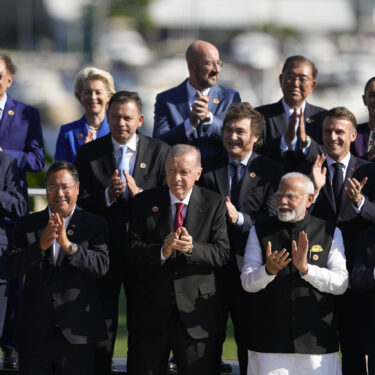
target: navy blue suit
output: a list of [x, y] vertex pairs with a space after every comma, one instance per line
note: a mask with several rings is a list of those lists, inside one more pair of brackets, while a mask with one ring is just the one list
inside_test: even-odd
[[311, 144], [307, 155], [304, 155], [300, 149], [295, 153], [287, 152], [281, 153], [280, 148], [280, 141], [282, 136], [286, 134], [288, 128], [288, 124], [283, 105], [281, 100], [275, 103], [265, 105], [255, 108], [265, 117], [265, 126], [263, 132], [263, 146], [257, 152], [283, 164], [288, 171], [293, 170], [297, 165], [307, 161], [314, 161], [316, 157], [322, 150], [322, 130], [321, 126], [324, 116], [327, 111], [323, 108], [312, 105], [306, 102], [304, 114], [304, 121], [307, 135], [311, 136]]
[[184, 121], [190, 117], [190, 108], [186, 84], [187, 79], [178, 86], [158, 94], [156, 98], [154, 118], [154, 122], [153, 137], [161, 139], [170, 145], [181, 143], [194, 145], [199, 148], [203, 156], [209, 156], [217, 153], [221, 148], [221, 128], [226, 112], [232, 103], [240, 102], [241, 100], [239, 93], [232, 89], [217, 85], [211, 87], [209, 95], [209, 110], [213, 115], [212, 123], [205, 129], [201, 124], [197, 126], [196, 130], [197, 134], [193, 134], [188, 138], [185, 130]]
[[357, 136], [355, 141], [351, 143], [351, 150], [352, 154], [363, 159], [368, 160], [368, 148], [370, 129], [368, 123], [363, 123], [356, 126], [357, 134]]
[[[56, 161], [65, 160], [74, 164], [77, 153], [79, 147], [84, 144], [84, 141], [89, 131], [85, 115], [78, 120], [61, 126], [56, 145], [55, 158]], [[97, 138], [103, 137], [103, 136], [108, 134], [110, 131], [106, 116], [105, 117], [99, 129], [97, 134]]]

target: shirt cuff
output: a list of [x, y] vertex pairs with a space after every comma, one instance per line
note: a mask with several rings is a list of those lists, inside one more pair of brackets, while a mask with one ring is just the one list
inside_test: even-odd
[[305, 155], [307, 155], [309, 151], [311, 143], [311, 137], [307, 136], [307, 143], [305, 147], [301, 149], [302, 153]]
[[168, 258], [164, 257], [163, 252], [163, 248], [165, 247], [162, 247], [161, 250], [161, 260], [163, 264]]
[[109, 189], [108, 186], [105, 190], [105, 202], [107, 207], [109, 207], [113, 204], [115, 200], [114, 199], [111, 203], [109, 200], [109, 195], [108, 191]]
[[357, 206], [354, 204], [352, 204], [352, 205], [354, 209], [357, 214], [361, 213], [362, 208], [364, 204], [365, 198], [366, 197], [362, 196], [362, 200], [360, 201], [358, 206]]
[[202, 124], [211, 124], [213, 120], [213, 114], [210, 112], [209, 112], [207, 117], [206, 117], [205, 121], [202, 122]]
[[237, 221], [234, 225], [239, 228], [243, 228], [242, 227], [244, 223], [244, 215], [240, 212], [238, 212], [238, 217]]
[[196, 129], [191, 125], [190, 120], [188, 117], [184, 122], [185, 132], [187, 138], [190, 139], [190, 138], [194, 133], [196, 136]]
[[280, 148], [281, 152], [285, 152], [288, 151], [288, 146], [285, 140], [284, 136], [282, 136], [280, 142]]

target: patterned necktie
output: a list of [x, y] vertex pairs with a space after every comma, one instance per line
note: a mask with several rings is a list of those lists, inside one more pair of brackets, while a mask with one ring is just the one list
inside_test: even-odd
[[175, 232], [178, 228], [182, 227], [184, 219], [182, 213], [183, 209], [185, 206], [185, 204], [183, 203], [175, 203], [176, 209], [174, 220], [174, 230]]
[[[126, 185], [126, 179], [124, 175], [123, 170], [125, 170], [128, 174], [129, 172], [129, 163], [127, 157], [126, 159], [126, 154], [127, 146], [121, 146], [121, 155], [118, 164], [119, 175], [120, 177], [124, 182]], [[127, 199], [128, 195], [128, 190], [126, 187], [124, 194], [124, 198]]]
[[236, 162], [232, 162], [231, 165], [234, 171], [234, 173], [231, 184], [231, 201], [237, 208], [238, 206], [238, 202], [241, 185], [242, 179], [242, 174], [243, 164]]
[[343, 175], [343, 163], [337, 162], [332, 164], [332, 165], [335, 169], [335, 170], [332, 181], [332, 188], [336, 203], [336, 207], [338, 208], [340, 200], [340, 197], [342, 189], [344, 176]]

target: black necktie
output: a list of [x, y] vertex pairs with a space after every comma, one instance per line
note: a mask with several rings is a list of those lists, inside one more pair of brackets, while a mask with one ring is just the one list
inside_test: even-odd
[[332, 181], [332, 188], [336, 203], [336, 207], [338, 207], [340, 200], [341, 190], [342, 192], [343, 180], [344, 176], [343, 175], [343, 169], [344, 165], [341, 163], [337, 162], [332, 164], [332, 165], [335, 169], [335, 170]]
[[231, 188], [231, 201], [237, 208], [239, 196], [242, 179], [242, 171], [243, 165], [240, 163], [236, 162], [232, 162], [231, 165], [234, 171], [234, 174], [232, 179]]

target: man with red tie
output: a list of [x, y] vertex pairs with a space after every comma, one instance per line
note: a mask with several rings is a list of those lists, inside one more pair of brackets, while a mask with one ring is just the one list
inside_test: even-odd
[[229, 255], [229, 243], [226, 229], [225, 200], [214, 192], [195, 186], [195, 182], [199, 179], [202, 170], [199, 150], [189, 145], [174, 145], [166, 158], [166, 176], [168, 187], [160, 187], [143, 192], [134, 199], [131, 224], [131, 238], [128, 254], [128, 260], [139, 269], [137, 310], [138, 314], [141, 374], [158, 374], [165, 373], [170, 351], [175, 355], [177, 367], [183, 374], [214, 374], [217, 370], [217, 352], [221, 313], [218, 302], [215, 271], [224, 265]]

